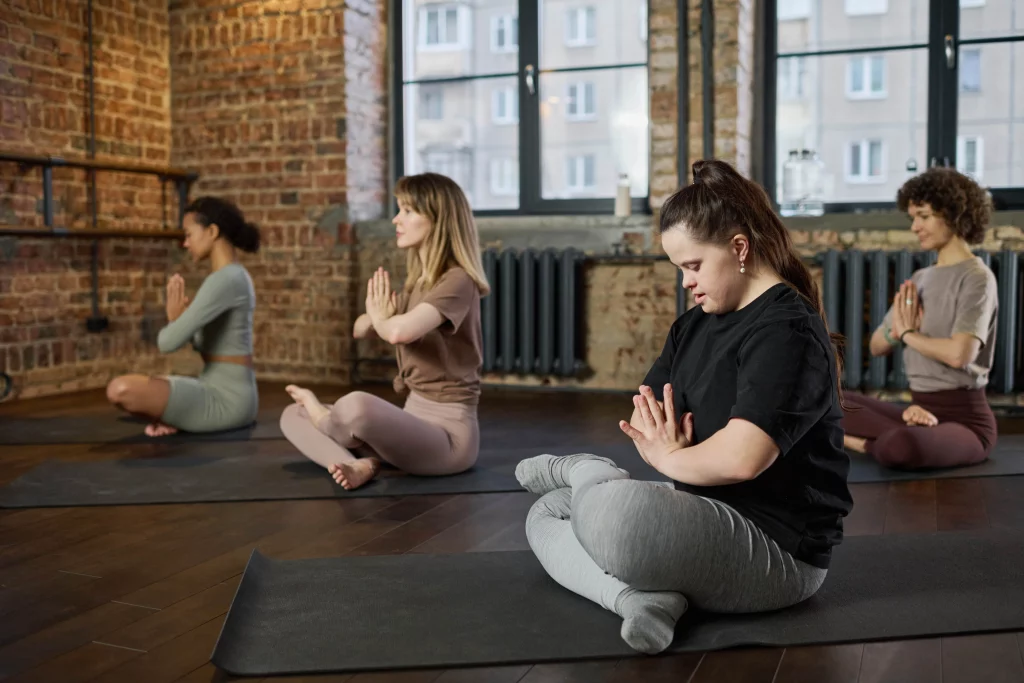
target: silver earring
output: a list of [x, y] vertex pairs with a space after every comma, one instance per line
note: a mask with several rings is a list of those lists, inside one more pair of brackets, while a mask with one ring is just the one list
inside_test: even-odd
[[740, 273], [745, 273], [745, 269], [743, 260], [741, 259], [740, 263], [741, 267], [740, 269]]

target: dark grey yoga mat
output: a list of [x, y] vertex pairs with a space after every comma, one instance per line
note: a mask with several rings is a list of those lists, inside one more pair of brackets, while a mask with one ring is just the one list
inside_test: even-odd
[[250, 454], [252, 446], [244, 443], [196, 444], [180, 449], [184, 453], [156, 457], [86, 462], [46, 461], [0, 489], [0, 508], [87, 506], [363, 497], [522, 491], [513, 473], [520, 460], [542, 453], [561, 455], [580, 452], [591, 452], [612, 457], [634, 472], [648, 471], [652, 478], [660, 475], [643, 462], [628, 442], [629, 450], [603, 447], [483, 449], [475, 467], [465, 473], [442, 477], [418, 477], [387, 470], [377, 480], [351, 492], [337, 485], [324, 469], [305, 458], [285, 441], [279, 455]]
[[174, 443], [241, 441], [284, 438], [279, 427], [279, 420], [283, 408], [272, 410], [266, 409], [260, 412], [254, 424], [238, 429], [207, 433], [180, 433], [154, 439], [143, 434], [147, 421], [119, 413], [113, 410], [92, 416], [46, 417], [37, 418], [0, 416], [0, 444], [7, 445], [118, 443], [150, 443], [156, 441]]
[[[214, 664], [231, 675], [263, 676], [510, 664], [637, 656], [619, 637], [620, 618], [554, 583], [529, 551], [340, 558], [276, 561], [253, 551], [211, 658]], [[713, 615], [691, 610], [679, 623], [671, 652], [716, 650], [740, 646], [793, 646], [1024, 629], [1024, 587], [1019, 568], [1024, 565], [1024, 538], [1015, 533], [985, 532], [853, 537], [838, 548], [825, 583], [816, 595], [800, 605], [770, 613], [743, 615]]]
[[[638, 480], [668, 481], [641, 459], [630, 441], [624, 440], [603, 445], [577, 444], [543, 447], [484, 448], [474, 469], [461, 474], [443, 477], [415, 477], [392, 471], [356, 491], [346, 491], [334, 483], [323, 469], [307, 460], [284, 441], [276, 454], [252, 454], [253, 446], [246, 443], [195, 443], [172, 448], [169, 454], [154, 457], [86, 462], [46, 461], [0, 489], [0, 508], [118, 505], [332, 498], [501, 492], [522, 491], [513, 474], [520, 460], [542, 453], [561, 455], [584, 452], [609, 457]], [[885, 469], [860, 455], [852, 457], [850, 483], [960, 477], [1024, 475], [1024, 434], [1000, 437], [1000, 445], [989, 462], [970, 467], [920, 472], [899, 472]]]

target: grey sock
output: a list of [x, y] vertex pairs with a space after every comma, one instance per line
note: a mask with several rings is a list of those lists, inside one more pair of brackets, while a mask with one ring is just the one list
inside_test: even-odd
[[687, 600], [681, 593], [665, 591], [661, 592], [649, 592], [626, 588], [616, 599], [615, 610], [623, 619], [620, 635], [627, 644], [635, 650], [649, 654], [656, 654], [665, 650], [673, 641], [677, 621], [685, 612], [688, 606]]
[[542, 495], [557, 489], [569, 487], [569, 475], [572, 467], [577, 463], [588, 460], [597, 460], [605, 462], [614, 467], [615, 463], [610, 459], [586, 453], [563, 456], [556, 456], [548, 454], [544, 454], [523, 460], [516, 466], [515, 475], [519, 483], [527, 490], [536, 494]]

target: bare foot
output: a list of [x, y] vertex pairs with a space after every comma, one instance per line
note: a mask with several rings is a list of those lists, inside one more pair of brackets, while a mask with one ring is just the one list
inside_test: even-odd
[[171, 435], [177, 433], [179, 429], [157, 422], [146, 425], [144, 432], [148, 436], [153, 437], [157, 437]]
[[859, 453], [866, 453], [866, 439], [848, 435], [844, 435], [844, 446], [850, 450]]
[[917, 405], [910, 405], [904, 412], [902, 416], [905, 423], [909, 425], [913, 425], [930, 427], [938, 424], [938, 420], [932, 413]]
[[348, 490], [356, 489], [372, 480], [380, 470], [380, 462], [375, 458], [368, 457], [345, 462], [340, 464], [332, 465], [328, 470], [336, 482]]
[[312, 391], [293, 385], [289, 385], [284, 388], [292, 399], [306, 411], [313, 425], [319, 428], [321, 421], [329, 415], [330, 409], [322, 404]]

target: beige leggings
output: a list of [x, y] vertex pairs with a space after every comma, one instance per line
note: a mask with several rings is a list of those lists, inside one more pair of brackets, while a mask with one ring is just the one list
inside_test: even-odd
[[374, 395], [356, 391], [343, 396], [331, 407], [329, 417], [323, 419], [319, 428], [310, 421], [305, 410], [296, 404], [288, 406], [281, 415], [280, 426], [285, 437], [302, 453], [325, 468], [361, 457], [377, 457], [410, 474], [431, 476], [455, 474], [467, 470], [475, 464], [479, 449], [479, 428], [476, 405], [436, 402], [410, 392], [403, 409]]

